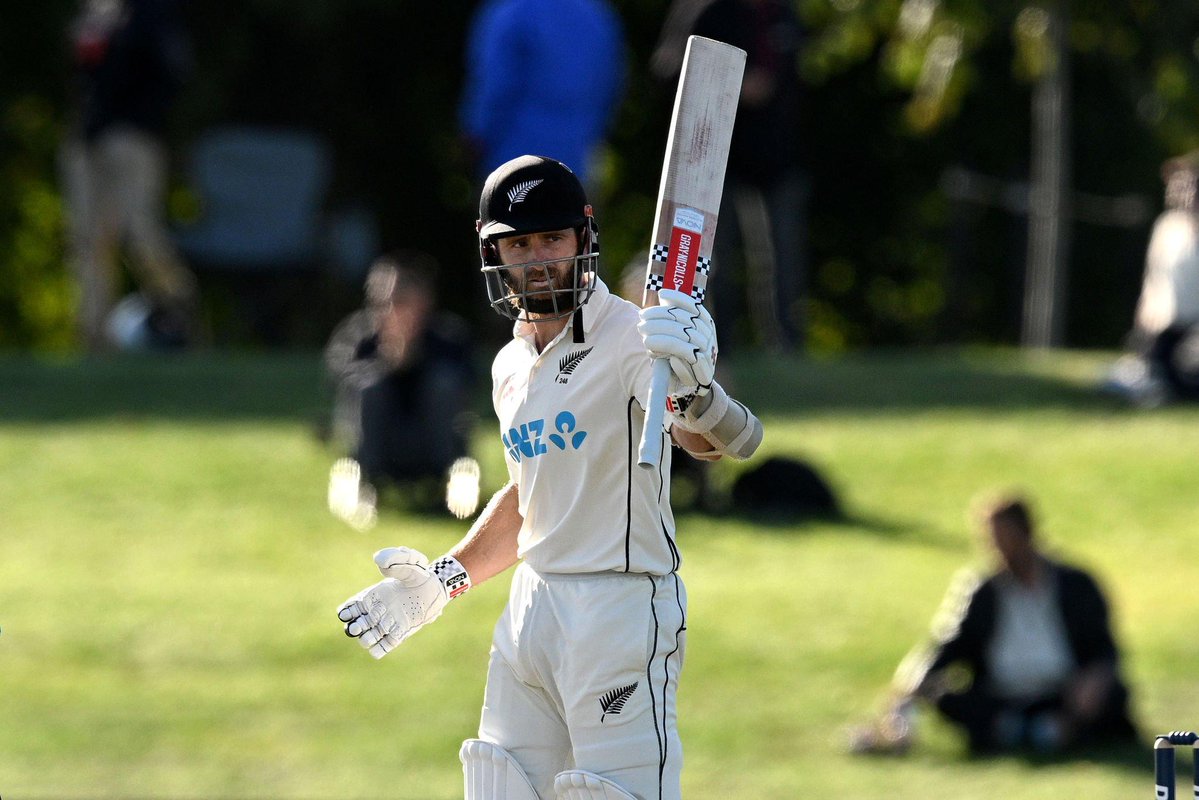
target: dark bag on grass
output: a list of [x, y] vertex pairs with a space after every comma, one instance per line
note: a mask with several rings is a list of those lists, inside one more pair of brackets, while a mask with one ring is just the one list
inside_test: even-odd
[[732, 486], [732, 505], [737, 513], [793, 518], [806, 517], [834, 517], [840, 515], [840, 508], [832, 488], [813, 467], [801, 461], [780, 457], [771, 457], [756, 467], [740, 474]]

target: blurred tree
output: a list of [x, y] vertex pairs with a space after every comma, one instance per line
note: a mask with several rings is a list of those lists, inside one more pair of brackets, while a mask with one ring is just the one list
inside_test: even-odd
[[58, 129], [53, 106], [34, 95], [24, 95], [6, 105], [0, 124], [0, 135], [7, 145], [12, 145], [11, 156], [0, 160], [0, 183], [6, 190], [0, 193], [0, 292], [0, 348], [38, 348], [62, 351], [68, 349], [73, 339], [73, 288], [64, 263], [64, 215], [55, 180], [55, 147]]
[[[1045, 67], [1047, 32], [1036, 23], [1040, 3], [1014, 0], [795, 0], [811, 34], [797, 66], [808, 85], [807, 141], [813, 177], [811, 343], [815, 349], [958, 341], [1016, 342], [1020, 338], [1033, 82]], [[189, 6], [198, 72], [182, 98], [171, 131], [179, 166], [194, 135], [211, 124], [235, 122], [307, 126], [325, 135], [336, 151], [334, 205], [363, 201], [378, 214], [385, 248], [414, 247], [435, 253], [444, 266], [440, 294], [451, 308], [473, 317], [491, 313], [477, 304], [473, 188], [456, 141], [455, 109], [462, 80], [461, 51], [472, 0], [417, 3], [410, 0], [206, 0]], [[1075, 3], [1070, 6], [1073, 178], [1074, 198], [1160, 197], [1158, 165], [1164, 157], [1199, 146], [1199, 97], [1195, 35], [1199, 6], [1161, 0], [1132, 0], [1126, 4]], [[46, 0], [9, 8], [0, 37], [0, 174], [8, 190], [0, 195], [0, 347], [66, 347], [71, 305], [70, 286], [61, 263], [61, 225], [54, 157], [66, 107], [65, 27], [75, 0]], [[603, 167], [596, 204], [603, 230], [604, 271], [611, 278], [646, 245], [674, 87], [655, 85], [646, 70], [669, 0], [617, 0], [632, 48], [628, 90]], [[1150, 222], [1091, 212], [1075, 201], [1066, 344], [1113, 346], [1130, 325]], [[997, 190], [989, 203], [964, 203], [945, 189], [955, 167], [992, 181]], [[346, 309], [359, 298], [353, 286]]]
[[[903, 213], [874, 213], [870, 218], [920, 226], [894, 234], [905, 239], [914, 234], [928, 242], [940, 257], [926, 253], [919, 263], [885, 265], [848, 247], [830, 254], [828, 287], [835, 286], [842, 303], [820, 303], [818, 317], [837, 321], [852, 343], [875, 341], [880, 322], [933, 312], [933, 337], [1016, 340], [1023, 279], [1024, 218], [993, 219], [1011, 213], [1028, 214], [1026, 185], [1024, 207], [993, 210], [947, 208], [937, 180], [952, 165], [1010, 182], [1017, 194], [1031, 171], [1031, 87], [1055, 66], [1050, 10], [1065, 9], [1074, 88], [1069, 107], [1077, 122], [1060, 155], [1073, 158], [1057, 167], [1074, 173], [1073, 187], [1091, 193], [1091, 208], [1100, 195], [1158, 195], [1157, 167], [1164, 156], [1194, 148], [1197, 140], [1196, 8], [1191, 4], [1144, 1], [1126, 4], [1026, 2], [996, 0], [800, 0], [816, 32], [801, 67], [814, 85], [827, 89], [865, 66], [863, 81], [878, 81], [839, 96], [856, 113], [855, 95], [877, 102], [890, 96], [898, 106], [880, 120], [867, 110], [867, 143], [855, 138], [858, 158], [870, 161], [869, 140], [892, 149], [882, 161], [892, 175], [916, 178], [899, 184], [902, 201], [925, 209], [936, 216], [915, 221]], [[1071, 344], [1112, 345], [1131, 316], [1150, 212], [1125, 203], [1106, 214], [1091, 214], [1071, 224], [1077, 246], [1063, 251], [1080, 273], [1067, 300], [1076, 311], [1063, 339]], [[900, 302], [902, 284], [927, 297], [918, 287], [937, 286], [944, 292], [944, 308]], [[850, 220], [858, 215], [835, 203], [850, 200], [844, 194], [823, 207], [828, 215]], [[909, 340], [930, 329], [909, 317], [900, 338]], [[900, 285], [878, 283], [880, 275], [900, 267]], [[920, 152], [929, 158], [923, 176], [910, 168]], [[827, 101], [833, 93], [817, 89], [816, 96]], [[932, 149], [914, 146], [918, 136]], [[963, 274], [942, 274], [944, 267]]]
[[0, 194], [0, 348], [66, 349], [70, 344], [73, 295], [63, 260], [63, 215], [57, 189], [56, 155], [65, 97], [67, 68], [63, 28], [73, 9], [71, 0], [48, 0], [39, 4], [5, 11], [5, 24], [0, 25], [0, 184], [5, 188]]

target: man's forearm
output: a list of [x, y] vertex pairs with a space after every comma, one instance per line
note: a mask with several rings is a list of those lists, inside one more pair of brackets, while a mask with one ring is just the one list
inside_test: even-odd
[[518, 485], [510, 482], [493, 496], [465, 536], [448, 552], [459, 561], [469, 574], [472, 585], [476, 585], [504, 571], [517, 562], [517, 538], [524, 521], [518, 509]]

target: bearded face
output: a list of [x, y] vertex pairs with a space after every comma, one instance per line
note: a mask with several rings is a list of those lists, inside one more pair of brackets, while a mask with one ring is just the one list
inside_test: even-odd
[[575, 230], [568, 228], [562, 230], [506, 237], [498, 240], [497, 248], [502, 266], [500, 271], [511, 302], [528, 314], [542, 316], [560, 316], [573, 310], [577, 304], [576, 290], [579, 286], [577, 267], [579, 236]]
[[546, 315], [572, 310], [575, 305], [574, 293], [575, 283], [574, 256], [567, 260], [547, 263], [535, 263], [503, 270], [504, 281], [513, 299], [522, 310], [531, 314]]

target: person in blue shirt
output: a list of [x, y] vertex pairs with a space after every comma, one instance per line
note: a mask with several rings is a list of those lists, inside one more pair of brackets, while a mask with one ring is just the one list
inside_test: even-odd
[[526, 153], [537, 153], [574, 166], [585, 186], [591, 182], [593, 164], [623, 95], [626, 51], [623, 27], [617, 13], [606, 0], [488, 0], [480, 6], [470, 24], [467, 46], [467, 74], [460, 110], [460, 124], [465, 145], [479, 179], [507, 161]]

